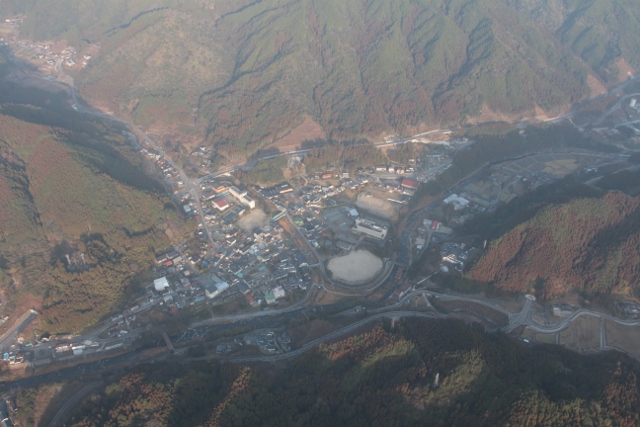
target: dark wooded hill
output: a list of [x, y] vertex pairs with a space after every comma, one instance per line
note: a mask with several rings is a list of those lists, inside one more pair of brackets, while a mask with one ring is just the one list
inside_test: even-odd
[[542, 209], [531, 218], [519, 224], [492, 242], [487, 251], [469, 273], [470, 278], [483, 282], [488, 282], [494, 289], [509, 292], [531, 292], [543, 298], [550, 298], [577, 291], [592, 295], [638, 295], [640, 287], [640, 197], [633, 197], [620, 192], [608, 192], [602, 197], [578, 198], [559, 204], [553, 204]]
[[[557, 346], [525, 346], [499, 334], [491, 335], [457, 321], [406, 320], [397, 324], [394, 332], [387, 323], [366, 333], [322, 346], [303, 355], [285, 370], [206, 362], [186, 366], [176, 363], [136, 367], [115, 383], [108, 385], [77, 411], [69, 425], [80, 427], [152, 425], [165, 426], [387, 426], [569, 426], [602, 425], [634, 426], [639, 424], [638, 366], [635, 361], [619, 353], [584, 357]], [[36, 396], [27, 389], [23, 394], [22, 412]]]
[[[42, 313], [39, 329], [46, 331], [78, 331], [94, 323], [126, 302], [126, 296], [138, 289], [137, 276], [148, 271], [153, 263], [153, 250], [171, 245], [166, 230], [183, 233], [183, 222], [160, 183], [146, 176], [142, 156], [131, 146], [119, 125], [94, 119], [75, 112], [62, 104], [57, 94], [16, 86], [4, 81], [0, 81], [0, 288], [4, 310], [8, 315], [13, 310], [22, 311], [35, 306]], [[75, 254], [74, 269], [70, 271], [66, 256]], [[19, 104], [19, 97], [34, 102]]]

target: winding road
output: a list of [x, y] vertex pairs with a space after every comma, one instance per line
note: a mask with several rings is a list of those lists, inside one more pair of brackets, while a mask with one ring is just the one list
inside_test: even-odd
[[367, 324], [383, 318], [399, 319], [405, 317], [417, 317], [433, 319], [442, 318], [442, 316], [422, 312], [408, 311], [391, 311], [370, 316], [345, 327], [330, 333], [322, 337], [312, 341], [297, 349], [287, 353], [278, 354], [270, 356], [259, 356], [237, 357], [226, 359], [227, 361], [235, 363], [264, 362], [273, 362], [292, 358], [296, 357], [313, 348], [323, 343], [340, 337], [348, 334]]
[[58, 411], [52, 420], [48, 425], [48, 427], [57, 427], [61, 426], [67, 416], [70, 410], [74, 410], [81, 400], [91, 392], [97, 389], [104, 384], [101, 382], [94, 382], [89, 384], [74, 394]]

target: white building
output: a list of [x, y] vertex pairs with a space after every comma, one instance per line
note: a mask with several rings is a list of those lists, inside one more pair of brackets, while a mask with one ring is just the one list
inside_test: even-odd
[[365, 234], [369, 236], [383, 240], [385, 239], [388, 231], [386, 227], [377, 224], [372, 221], [365, 219], [361, 218], [357, 218], [355, 225], [353, 229], [357, 232]]
[[229, 284], [226, 282], [220, 282], [218, 283], [205, 286], [205, 292], [206, 296], [208, 299], [212, 299], [216, 297], [229, 288]]
[[236, 186], [231, 186], [229, 189], [230, 194], [234, 196], [239, 202], [251, 209], [255, 208], [255, 202], [252, 198], [248, 196], [246, 190], [239, 190]]
[[282, 286], [277, 286], [279, 287], [274, 288], [272, 294], [273, 292], [273, 296], [277, 299], [284, 298], [286, 294], [285, 291]]
[[161, 278], [154, 280], [154, 287], [156, 291], [161, 292], [170, 287], [167, 279], [165, 278], [167, 277], [161, 277]]
[[464, 208], [469, 205], [470, 201], [466, 199], [457, 195], [458, 194], [453, 194], [442, 201], [446, 204], [453, 204], [455, 210], [459, 210]]

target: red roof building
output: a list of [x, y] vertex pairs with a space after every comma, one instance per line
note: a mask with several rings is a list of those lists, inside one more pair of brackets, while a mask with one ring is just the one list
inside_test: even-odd
[[253, 307], [259, 306], [258, 305], [258, 304], [254, 297], [250, 294], [245, 294], [245, 298], [249, 304]]
[[407, 188], [414, 189], [414, 190], [418, 189], [419, 185], [419, 182], [407, 178], [402, 180], [401, 185], [402, 187]]
[[212, 202], [213, 206], [220, 211], [223, 211], [229, 207], [229, 203], [225, 200], [221, 198], [215, 198]]

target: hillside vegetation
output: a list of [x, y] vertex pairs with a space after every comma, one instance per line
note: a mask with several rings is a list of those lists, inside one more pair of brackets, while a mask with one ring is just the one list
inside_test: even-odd
[[[42, 311], [42, 328], [51, 331], [77, 331], [95, 322], [125, 301], [125, 296], [137, 289], [136, 277], [152, 265], [153, 249], [170, 245], [165, 229], [181, 230], [181, 222], [160, 184], [144, 175], [142, 159], [129, 145], [121, 127], [109, 123], [94, 121], [75, 113], [30, 105], [2, 104], [0, 108], [0, 261], [0, 289], [5, 310], [12, 310], [27, 303]], [[65, 253], [84, 252], [86, 265], [78, 265], [76, 271], [68, 271]]]
[[551, 298], [571, 292], [583, 292], [592, 296], [614, 294], [638, 296], [640, 289], [640, 207], [640, 197], [633, 197], [617, 192], [608, 192], [603, 197], [577, 198], [566, 203], [550, 205], [542, 209], [531, 218], [519, 224], [491, 243], [487, 251], [470, 272], [470, 277], [476, 280], [490, 283], [495, 289], [510, 292], [531, 292], [542, 298]]
[[349, 140], [394, 132], [406, 135], [422, 128], [482, 119], [515, 118], [534, 115], [538, 107], [552, 115], [589, 96], [588, 75], [596, 75], [604, 84], [617, 82], [620, 60], [631, 67], [640, 67], [640, 48], [632, 41], [640, 29], [632, 0], [573, 2], [554, 0], [538, 7], [516, 0], [459, 1], [417, 0], [347, 2], [335, 0], [181, 1], [7, 0], [8, 10], [27, 14], [20, 34], [37, 39], [65, 39], [81, 50], [93, 43], [101, 50], [75, 78], [83, 96], [98, 106], [131, 117], [140, 124], [173, 130], [216, 145], [219, 155], [228, 160], [244, 159], [310, 117], [322, 126], [328, 139]]
[[158, 426], [400, 426], [569, 426], [602, 425], [633, 426], [640, 423], [637, 382], [638, 366], [629, 358], [617, 353], [591, 357], [581, 356], [558, 347], [546, 346], [524, 347], [499, 334], [490, 335], [456, 321], [408, 320], [397, 324], [395, 332], [387, 325], [333, 344], [322, 345], [300, 357], [287, 369], [272, 370], [267, 367], [249, 367], [211, 361], [186, 366], [174, 363], [136, 367], [115, 383], [111, 384], [77, 411], [70, 424], [76, 427], [153, 425]]

